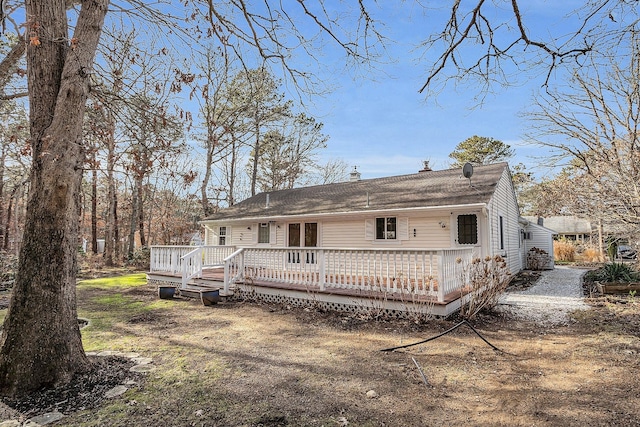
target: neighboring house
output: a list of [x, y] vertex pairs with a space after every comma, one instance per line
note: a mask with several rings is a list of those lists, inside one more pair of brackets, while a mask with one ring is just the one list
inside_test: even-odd
[[524, 217], [531, 221], [540, 224], [556, 233], [556, 239], [565, 239], [574, 241], [578, 243], [590, 243], [592, 240], [592, 226], [589, 220], [573, 216], [552, 216], [543, 218], [531, 217]]
[[[361, 180], [356, 170], [347, 182], [262, 193], [221, 211], [202, 221], [205, 231], [205, 245], [201, 249], [161, 247], [152, 248], [152, 264], [148, 279], [155, 283], [171, 282], [171, 275], [181, 273], [182, 286], [188, 286], [187, 280], [203, 283], [207, 276], [206, 266], [217, 267], [222, 294], [249, 293], [271, 301], [287, 301], [301, 304], [308, 300], [339, 310], [378, 307], [386, 311], [430, 310], [439, 315], [447, 315], [459, 308], [464, 294], [463, 275], [472, 259], [502, 255], [514, 275], [525, 267], [527, 246], [525, 241], [530, 223], [521, 220], [508, 165], [500, 164], [476, 166], [470, 179], [463, 177], [461, 169], [435, 171], [427, 170], [414, 174]], [[215, 280], [213, 270], [208, 270], [210, 280]]]

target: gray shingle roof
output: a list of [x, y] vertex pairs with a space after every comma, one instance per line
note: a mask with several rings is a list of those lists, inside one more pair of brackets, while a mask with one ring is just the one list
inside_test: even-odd
[[421, 172], [413, 174], [298, 188], [276, 191], [268, 193], [269, 204], [267, 208], [267, 193], [261, 193], [210, 216], [208, 220], [259, 218], [300, 215], [355, 212], [374, 210], [399, 209], [488, 203], [504, 171], [508, 166], [506, 162], [491, 165], [475, 166], [471, 182], [462, 176], [462, 168], [445, 170]]
[[[590, 234], [592, 229], [591, 224], [588, 220], [576, 217], [577, 216], [551, 216], [549, 217], [543, 218], [543, 226], [552, 230], [560, 234]], [[532, 218], [533, 223], [538, 220], [534, 217], [528, 217], [526, 218]]]

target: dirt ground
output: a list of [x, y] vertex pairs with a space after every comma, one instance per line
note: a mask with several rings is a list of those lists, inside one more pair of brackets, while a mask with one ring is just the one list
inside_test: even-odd
[[[54, 426], [449, 426], [640, 426], [640, 358], [640, 302], [627, 298], [592, 299], [593, 309], [578, 314], [570, 325], [548, 328], [486, 312], [471, 324], [491, 343], [503, 351], [495, 351], [466, 326], [425, 344], [387, 353], [379, 350], [429, 338], [454, 326], [456, 320], [436, 320], [421, 325], [398, 321], [373, 321], [351, 315], [327, 313], [245, 301], [225, 302], [209, 308], [191, 300], [160, 301], [149, 286], [117, 289], [80, 288], [78, 292], [79, 314], [92, 322], [83, 331], [86, 351], [109, 350], [134, 351], [151, 358], [156, 369], [121, 397], [104, 401], [95, 409], [71, 411]], [[0, 411], [0, 421], [18, 414], [7, 407]]]

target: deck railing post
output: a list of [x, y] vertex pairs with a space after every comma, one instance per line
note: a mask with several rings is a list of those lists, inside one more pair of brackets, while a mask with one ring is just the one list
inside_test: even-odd
[[438, 285], [437, 294], [438, 302], [444, 302], [445, 298], [445, 282], [446, 278], [445, 269], [445, 261], [444, 263], [445, 252], [441, 250], [437, 258], [437, 281]]
[[325, 271], [326, 273], [325, 266], [325, 261], [324, 250], [320, 249], [319, 249], [317, 254], [318, 270], [319, 270], [318, 285], [320, 290], [323, 291], [325, 290]]

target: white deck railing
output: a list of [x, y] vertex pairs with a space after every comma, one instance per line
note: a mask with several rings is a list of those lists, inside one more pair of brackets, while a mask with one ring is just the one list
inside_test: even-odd
[[197, 249], [201, 249], [202, 267], [220, 266], [224, 266], [224, 260], [237, 249], [233, 246], [152, 246], [150, 257], [150, 272], [168, 272], [175, 274], [183, 272], [183, 264], [185, 260], [183, 257]]
[[348, 289], [358, 291], [371, 291], [435, 297], [441, 302], [445, 301], [445, 296], [463, 287], [464, 266], [471, 262], [473, 248], [424, 250], [418, 249], [384, 249], [284, 248], [248, 248], [240, 249], [230, 246], [205, 246], [200, 248], [163, 246], [151, 248], [151, 271], [182, 272], [183, 287], [191, 277], [198, 277], [203, 266], [224, 265], [224, 281], [225, 291], [229, 291], [229, 286], [236, 281], [255, 282], [291, 283], [321, 290], [334, 289]]

